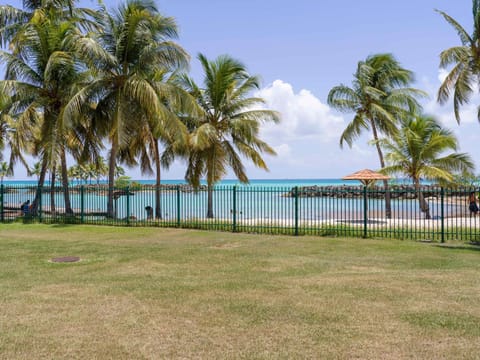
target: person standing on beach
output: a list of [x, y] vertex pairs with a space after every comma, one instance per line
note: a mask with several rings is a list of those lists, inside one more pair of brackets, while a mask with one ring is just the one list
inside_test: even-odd
[[479, 208], [476, 201], [475, 192], [470, 192], [469, 199], [468, 197], [469, 205], [470, 215], [476, 216], [476, 215], [479, 210]]

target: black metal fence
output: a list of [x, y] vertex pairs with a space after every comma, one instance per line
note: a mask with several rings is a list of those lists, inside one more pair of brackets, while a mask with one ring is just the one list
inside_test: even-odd
[[[391, 216], [387, 219], [386, 212], [385, 189], [381, 187], [368, 188], [359, 186], [289, 187], [218, 186], [213, 189], [212, 200], [213, 218], [206, 218], [208, 193], [204, 187], [195, 192], [189, 185], [162, 185], [158, 190], [153, 184], [113, 190], [113, 211], [107, 212], [108, 188], [102, 185], [74, 186], [69, 188], [71, 206], [73, 213], [66, 214], [64, 195], [62, 187], [7, 186], [0, 186], [0, 221], [37, 221], [47, 223], [63, 223], [102, 224], [128, 226], [157, 226], [277, 234], [370, 237], [386, 237], [443, 242], [447, 240], [480, 241], [480, 215], [470, 212], [468, 198], [472, 191], [478, 196], [478, 188], [447, 188], [430, 186], [422, 187], [421, 191], [429, 208], [420, 209], [417, 192], [410, 186], [396, 186], [389, 189]], [[29, 199], [28, 206], [21, 207]]]

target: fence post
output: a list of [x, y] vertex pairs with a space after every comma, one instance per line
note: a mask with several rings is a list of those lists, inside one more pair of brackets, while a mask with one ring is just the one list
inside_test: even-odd
[[0, 221], [3, 222], [4, 222], [4, 184], [1, 184], [0, 187]]
[[294, 190], [295, 200], [295, 236], [298, 236], [299, 234], [299, 230], [298, 226], [299, 208], [298, 190], [298, 186], [295, 186]]
[[444, 243], [445, 239], [444, 218], [444, 189], [445, 188], [441, 187], [441, 243]]
[[177, 227], [180, 227], [181, 222], [180, 199], [181, 201], [180, 192], [180, 185], [177, 185], [176, 188], [177, 212]]
[[233, 191], [232, 196], [233, 194], [233, 198], [232, 203], [233, 201], [232, 207], [233, 207], [232, 211], [233, 219], [232, 228], [232, 232], [236, 232], [237, 222], [237, 216], [236, 218], [237, 213], [236, 196], [236, 192], [237, 188], [235, 184], [233, 187]]
[[363, 191], [364, 209], [364, 228], [363, 237], [366, 238], [367, 238], [368, 223], [368, 209], [367, 190], [367, 186], [364, 185]]
[[130, 186], [127, 186], [126, 189], [126, 214], [126, 220], [127, 224], [130, 224], [130, 190]]
[[84, 187], [85, 186], [81, 185], [80, 192], [80, 197], [81, 205], [80, 203], [81, 209], [81, 222], [83, 225], [84, 221], [84, 208], [85, 210], [84, 201]]

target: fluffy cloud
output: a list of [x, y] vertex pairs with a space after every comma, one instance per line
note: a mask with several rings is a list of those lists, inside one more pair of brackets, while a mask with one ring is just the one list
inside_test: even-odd
[[248, 172], [252, 178], [270, 177], [275, 178], [319, 178], [340, 177], [353, 171], [364, 168], [378, 169], [378, 160], [374, 147], [368, 145], [369, 135], [363, 136], [353, 145], [352, 149], [346, 147], [342, 150], [339, 146], [339, 138], [345, 127], [347, 122], [342, 116], [337, 114], [310, 91], [305, 89], [295, 92], [291, 85], [281, 80], [276, 80], [269, 86], [260, 90], [256, 95], [263, 98], [266, 102], [266, 108], [273, 109], [281, 113], [281, 122], [277, 124], [263, 124], [260, 136], [278, 152], [276, 157], [265, 156], [270, 169], [270, 175], [255, 169], [252, 164], [247, 164]]
[[342, 117], [337, 115], [333, 114], [329, 106], [323, 103], [308, 90], [302, 89], [296, 94], [291, 85], [280, 80], [276, 80], [269, 86], [259, 91], [257, 95], [264, 99], [268, 108], [278, 111], [281, 115], [281, 125], [269, 124], [265, 124], [262, 129], [262, 135], [268, 140], [275, 144], [288, 142], [294, 140], [310, 138], [315, 138], [321, 142], [330, 142], [333, 140], [337, 141], [345, 125]]

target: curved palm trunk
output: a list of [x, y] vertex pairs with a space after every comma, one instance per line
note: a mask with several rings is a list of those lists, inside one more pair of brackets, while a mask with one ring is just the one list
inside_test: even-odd
[[[383, 180], [383, 183], [385, 191], [385, 215], [387, 219], [390, 219], [392, 215], [391, 212], [391, 195], [389, 190], [388, 181], [389, 180]], [[381, 168], [385, 168], [385, 163], [382, 151], [378, 142], [378, 135], [377, 130], [373, 121], [371, 121], [371, 124], [374, 138], [381, 166]]]
[[31, 206], [31, 213], [32, 215], [36, 215], [38, 211], [38, 206], [40, 199], [41, 194], [41, 190], [43, 187], [46, 175], [48, 162], [46, 157], [44, 157], [42, 161], [42, 163], [38, 181], [38, 189], [41, 189], [36, 194]]
[[69, 189], [68, 178], [67, 167], [65, 150], [63, 147], [61, 150], [61, 161], [62, 183], [64, 197], [65, 207], [65, 213], [70, 216], [73, 215], [73, 211], [71, 205]]
[[415, 190], [416, 190], [420, 208], [423, 213], [425, 213], [425, 219], [431, 219], [430, 211], [429, 210], [429, 206], [424, 197], [423, 193], [421, 189], [420, 183], [418, 179], [414, 179]]
[[155, 218], [158, 219], [162, 219], [161, 206], [161, 188], [160, 190], [161, 182], [161, 167], [159, 149], [158, 142], [159, 141], [155, 140], [154, 152], [156, 171], [156, 176], [155, 199]]

